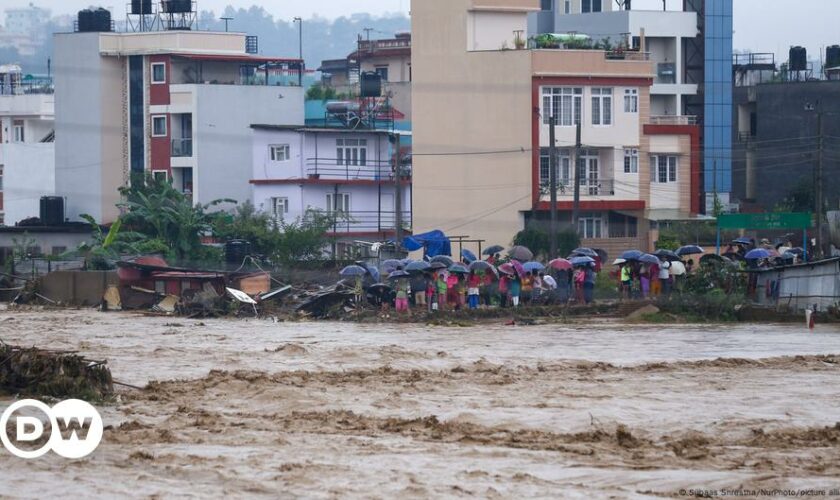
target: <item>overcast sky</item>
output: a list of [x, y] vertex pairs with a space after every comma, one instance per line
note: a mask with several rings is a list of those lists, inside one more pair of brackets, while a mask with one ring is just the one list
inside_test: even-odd
[[[774, 52], [785, 55], [790, 45], [803, 45], [809, 48], [809, 57], [818, 58], [818, 50], [827, 45], [840, 44], [840, 32], [837, 22], [840, 17], [840, 0], [734, 0], [735, 16], [735, 49], [751, 49], [757, 52]], [[410, 0], [198, 0], [199, 10], [212, 10], [219, 14], [227, 4], [244, 8], [258, 3], [276, 17], [290, 19], [296, 16], [309, 17], [315, 14], [329, 18], [333, 18], [358, 12], [368, 12], [374, 15], [382, 15], [388, 13], [408, 13]], [[28, 5], [30, 1], [36, 5], [48, 8], [57, 14], [68, 14], [91, 5], [91, 0], [2, 0], [3, 7]], [[104, 6], [114, 6], [115, 17], [122, 18], [127, 0], [104, 0]], [[662, 0], [634, 0], [634, 8], [661, 9]], [[670, 7], [677, 8], [682, 0], [667, 0]]]

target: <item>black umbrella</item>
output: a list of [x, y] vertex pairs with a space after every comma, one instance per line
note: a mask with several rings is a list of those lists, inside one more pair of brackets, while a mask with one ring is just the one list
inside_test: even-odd
[[454, 262], [454, 261], [451, 257], [443, 255], [440, 255], [433, 257], [430, 262], [432, 263], [439, 262], [443, 264], [447, 267], [451, 266]]
[[652, 254], [658, 257], [664, 258], [670, 261], [677, 261], [681, 260], [680, 256], [674, 252], [670, 250], [663, 249], [659, 249]]
[[597, 252], [591, 248], [585, 247], [580, 247], [573, 250], [571, 254], [574, 255], [586, 256], [589, 257], [594, 258], [599, 256]]
[[533, 260], [534, 256], [532, 251], [526, 247], [522, 246], [514, 246], [508, 251], [508, 255], [513, 259], [517, 260], [521, 262], [527, 262]]
[[494, 245], [485, 249], [482, 253], [484, 255], [488, 256], [496, 254], [501, 252], [504, 251], [504, 247], [503, 247], [499, 245]]
[[448, 266], [442, 262], [437, 261], [439, 262], [432, 262], [430, 265], [429, 269], [433, 270], [446, 269], [448, 268]]
[[702, 254], [706, 253], [702, 247], [695, 245], [687, 245], [681, 247], [677, 249], [675, 253], [680, 256]]

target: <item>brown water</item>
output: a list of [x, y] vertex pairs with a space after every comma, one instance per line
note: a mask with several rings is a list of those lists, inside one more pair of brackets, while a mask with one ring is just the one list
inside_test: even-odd
[[89, 458], [73, 462], [50, 456], [27, 463], [0, 450], [1, 493], [13, 496], [56, 494], [111, 496], [344, 496], [617, 497], [677, 496], [681, 488], [827, 488], [840, 482], [840, 372], [840, 328], [820, 325], [813, 333], [798, 325], [655, 326], [609, 323], [508, 327], [500, 323], [470, 328], [214, 320], [200, 321], [87, 311], [0, 311], [0, 338], [9, 343], [78, 350], [93, 358], [107, 358], [117, 381], [140, 385], [156, 380], [146, 391], [121, 390], [118, 404], [100, 408], [109, 429], [100, 448]]

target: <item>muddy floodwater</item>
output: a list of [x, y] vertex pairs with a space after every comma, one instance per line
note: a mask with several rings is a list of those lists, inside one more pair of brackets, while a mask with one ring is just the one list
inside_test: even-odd
[[[681, 491], [824, 490], [840, 489], [840, 327], [824, 325], [811, 332], [802, 325], [629, 325], [605, 321], [565, 325], [505, 326], [502, 322], [467, 328], [310, 322], [285, 324], [259, 320], [193, 320], [91, 311], [0, 310], [0, 339], [12, 344], [76, 350], [93, 359], [107, 359], [115, 380], [146, 389], [119, 388], [118, 402], [98, 406], [107, 427], [99, 450], [79, 461], [50, 455], [28, 462], [0, 450], [0, 494], [7, 496], [120, 497], [447, 497], [680, 498]], [[12, 400], [0, 397], [0, 410]]]

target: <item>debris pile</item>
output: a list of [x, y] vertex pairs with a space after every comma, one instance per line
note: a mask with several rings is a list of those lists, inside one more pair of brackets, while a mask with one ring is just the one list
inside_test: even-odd
[[0, 340], [0, 392], [15, 394], [22, 394], [41, 397], [70, 398], [89, 400], [98, 400], [105, 399], [113, 393], [113, 380], [106, 361], [98, 361], [86, 359], [71, 351], [55, 351], [9, 345]]

